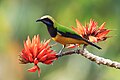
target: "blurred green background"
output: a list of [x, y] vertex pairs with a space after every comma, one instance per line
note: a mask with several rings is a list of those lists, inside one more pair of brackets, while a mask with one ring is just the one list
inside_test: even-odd
[[[104, 42], [100, 42], [99, 45], [104, 49], [100, 50], [96, 49], [92, 47], [88, 47], [88, 50], [93, 53], [97, 55], [101, 56], [105, 58], [110, 58], [111, 60], [120, 61], [120, 41], [119, 43], [120, 37], [120, 6], [120, 0], [0, 0], [0, 80], [119, 80], [120, 78], [120, 70], [108, 67], [101, 65], [100, 66], [93, 62], [92, 62], [85, 58], [80, 55], [65, 56], [56, 61], [55, 61], [53, 65], [49, 65], [39, 64], [42, 70], [40, 79], [39, 77], [38, 79], [37, 73], [38, 72], [34, 73], [27, 72], [27, 69], [32, 67], [33, 65], [34, 64], [29, 64], [25, 65], [19, 64], [18, 57], [19, 54], [23, 47], [23, 41], [26, 40], [26, 39], [29, 34], [32, 39], [33, 35], [40, 34], [41, 40], [47, 39], [51, 38], [50, 37], [44, 24], [34, 22], [38, 19], [38, 18], [46, 14], [48, 14], [52, 16], [60, 23], [69, 27], [70, 25], [76, 26], [75, 19], [77, 18], [83, 25], [85, 22], [89, 22], [90, 18], [95, 19], [93, 20], [97, 21], [99, 26], [104, 22], [106, 22], [106, 28], [108, 28], [112, 30], [109, 35], [110, 35], [114, 36], [112, 38], [108, 39]], [[57, 45], [57, 47], [52, 48], [58, 51], [61, 47], [61, 45]], [[53, 40], [52, 43], [56, 43]]]

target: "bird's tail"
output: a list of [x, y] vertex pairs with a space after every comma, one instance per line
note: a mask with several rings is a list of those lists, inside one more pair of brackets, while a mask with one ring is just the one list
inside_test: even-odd
[[102, 48], [91, 42], [86, 39], [83, 38], [84, 41], [89, 44], [99, 49], [103, 49]]

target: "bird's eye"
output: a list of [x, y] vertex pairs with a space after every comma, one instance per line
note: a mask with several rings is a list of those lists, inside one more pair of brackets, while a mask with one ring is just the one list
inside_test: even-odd
[[52, 23], [48, 21], [43, 21], [48, 25], [52, 25]]
[[53, 25], [53, 21], [47, 18], [46, 17], [43, 21], [46, 25], [51, 26]]

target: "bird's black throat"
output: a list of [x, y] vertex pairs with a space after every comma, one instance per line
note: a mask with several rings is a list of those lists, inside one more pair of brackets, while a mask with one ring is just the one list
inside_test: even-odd
[[53, 21], [48, 18], [45, 18], [40, 20], [45, 24], [47, 24], [45, 25], [49, 27], [54, 25]]
[[47, 28], [49, 33], [51, 37], [55, 37], [57, 34], [57, 29], [52, 26], [48, 26], [50, 27], [47, 26]]
[[41, 20], [44, 24], [46, 24], [48, 31], [51, 37], [55, 37], [57, 34], [57, 30], [54, 26], [54, 22], [48, 18], [45, 18]]

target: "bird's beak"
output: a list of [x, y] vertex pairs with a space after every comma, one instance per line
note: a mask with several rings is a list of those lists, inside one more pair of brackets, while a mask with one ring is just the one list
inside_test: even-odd
[[42, 19], [40, 18], [35, 21], [38, 22], [42, 21]]

